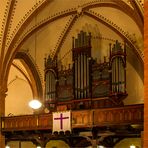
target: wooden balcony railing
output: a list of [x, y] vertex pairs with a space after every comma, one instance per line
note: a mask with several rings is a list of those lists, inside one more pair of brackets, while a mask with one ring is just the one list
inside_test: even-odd
[[46, 129], [51, 129], [52, 127], [52, 114], [40, 114], [38, 115], [28, 115], [16, 116], [6, 117], [2, 117], [2, 128], [5, 132], [5, 130], [8, 131], [15, 130], [13, 131], [18, 130], [29, 130]]
[[[143, 124], [144, 112], [144, 106], [141, 104], [137, 105], [131, 105], [122, 107], [114, 108], [98, 109], [84, 110], [72, 111], [72, 128], [82, 128], [96, 126], [112, 125], [121, 124]], [[2, 117], [2, 131], [8, 131], [27, 130], [40, 130], [47, 129], [52, 130], [52, 114], [40, 114], [36, 115], [28, 115], [16, 116], [6, 117]]]

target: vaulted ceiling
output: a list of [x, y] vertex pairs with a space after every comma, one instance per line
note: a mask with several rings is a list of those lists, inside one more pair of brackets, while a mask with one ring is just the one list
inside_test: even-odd
[[[37, 63], [39, 71], [41, 72], [41, 77], [43, 77], [44, 66], [43, 65], [45, 56], [49, 55], [53, 57], [60, 53], [60, 58], [66, 59], [65, 57], [68, 53], [71, 47], [71, 37], [76, 35], [81, 29], [92, 32], [93, 39], [100, 38], [105, 41], [111, 42], [119, 38], [119, 40], [126, 41], [133, 51], [137, 56], [140, 61], [143, 61], [143, 24], [144, 20], [143, 16], [144, 0], [30, 0], [0, 0], [0, 41], [0, 48], [1, 52], [0, 57], [0, 68], [1, 78], [7, 79], [10, 66], [13, 60], [16, 56], [16, 53], [21, 51], [27, 53]], [[114, 35], [111, 34], [114, 32]]]

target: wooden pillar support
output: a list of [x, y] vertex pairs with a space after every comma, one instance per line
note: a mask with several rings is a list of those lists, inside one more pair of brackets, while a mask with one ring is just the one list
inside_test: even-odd
[[94, 139], [92, 141], [91, 139], [92, 147], [93, 148], [97, 148], [97, 141], [98, 140]]
[[5, 148], [5, 137], [6, 136], [2, 135], [2, 125], [1, 116], [2, 118], [5, 114], [5, 104], [6, 90], [2, 87], [0, 87], [0, 148]]

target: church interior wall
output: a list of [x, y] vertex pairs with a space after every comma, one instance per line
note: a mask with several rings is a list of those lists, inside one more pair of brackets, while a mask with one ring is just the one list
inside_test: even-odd
[[[29, 84], [27, 80], [23, 75], [17, 68], [12, 65], [10, 71], [8, 81], [8, 93], [5, 100], [5, 115], [8, 116], [18, 115], [31, 114], [33, 113], [33, 111], [28, 105], [29, 101], [31, 101], [33, 97], [32, 91]], [[20, 62], [15, 60], [15, 64], [16, 62], [22, 69], [26, 70], [22, 65]]]
[[[82, 30], [87, 33], [91, 32], [92, 38], [92, 57], [99, 62], [103, 62], [105, 55], [107, 62], [109, 58], [109, 43], [114, 44], [118, 40], [123, 46], [124, 42], [123, 37], [127, 33], [130, 37], [127, 39], [133, 40], [132, 44], [134, 44], [141, 53], [138, 55], [141, 55], [143, 48], [143, 35], [135, 20], [131, 19], [132, 15], [128, 16], [126, 13], [118, 9], [117, 10], [118, 6], [114, 8], [106, 7], [106, 3], [103, 2], [102, 8], [100, 5], [96, 6], [92, 0], [73, 0], [69, 4], [69, 0], [63, 0], [63, 4], [60, 0], [52, 0], [38, 13], [36, 17], [31, 20], [22, 30], [21, 34], [18, 38], [18, 40], [24, 37], [25, 33], [27, 33], [31, 28], [42, 20], [44, 21], [50, 18], [55, 17], [55, 21], [54, 19], [42, 26], [37, 28], [36, 32], [31, 33], [22, 45], [20, 49], [16, 49], [19, 51], [25, 52], [30, 55], [31, 60], [33, 61], [39, 75], [41, 83], [43, 89], [45, 89], [45, 71], [44, 58], [48, 58], [49, 54], [53, 58], [57, 52], [59, 68], [61, 64], [68, 69], [68, 64], [72, 64], [72, 37], [76, 37], [78, 33]], [[7, 116], [22, 115], [33, 114], [33, 110], [28, 106], [29, 101], [33, 98], [34, 95], [29, 83], [22, 73], [22, 72], [12, 65], [10, 69], [8, 81], [8, 90], [7, 95], [5, 99], [5, 115]], [[144, 74], [143, 61], [136, 54], [132, 49], [128, 47], [127, 50], [127, 65], [126, 70], [127, 94], [128, 94], [124, 101], [124, 105], [140, 104], [144, 104]], [[15, 35], [14, 29], [21, 19], [22, 15], [18, 16], [19, 12], [26, 14], [29, 9], [31, 9], [34, 4], [35, 0], [31, 2], [25, 2], [25, 6], [24, 8], [20, 2], [13, 8], [17, 9], [12, 11], [13, 20], [10, 24], [10, 29], [8, 32], [9, 34], [7, 43], [12, 39], [11, 36]], [[117, 148], [128, 147], [133, 144], [141, 148], [141, 138], [127, 138], [121, 141], [114, 147]], [[67, 144], [62, 141], [53, 141], [55, 140], [47, 142], [46, 148], [60, 147], [70, 148]], [[32, 87], [36, 87], [35, 82], [30, 79], [28, 69], [21, 64], [21, 60], [16, 62], [23, 71], [25, 71], [27, 78], [32, 82]], [[21, 142], [21, 148], [34, 148], [36, 147], [33, 143], [29, 142]], [[99, 15], [98, 20], [102, 14], [104, 21], [97, 21], [97, 19], [92, 18], [87, 15], [87, 11], [95, 16], [95, 15]], [[9, 144], [11, 148], [19, 147], [20, 141], [10, 141]], [[72, 9], [76, 11], [71, 14], [68, 11]], [[63, 11], [67, 12], [68, 15], [62, 16]], [[74, 19], [73, 24], [69, 27], [70, 22]], [[112, 25], [104, 25], [109, 23], [109, 19]], [[83, 9], [87, 5], [91, 6], [90, 7]], [[128, 1], [124, 0], [127, 3], [131, 6]], [[43, 98], [43, 102], [45, 98], [43, 93]], [[13, 12], [14, 13], [18, 14], [13, 16]], [[1, 4], [5, 4], [4, 0]], [[32, 72], [32, 67], [29, 67]], [[117, 28], [112, 30], [111, 28]], [[15, 51], [15, 48], [11, 49]], [[119, 6], [120, 3], [117, 2]], [[2, 23], [0, 20], [0, 24]]]

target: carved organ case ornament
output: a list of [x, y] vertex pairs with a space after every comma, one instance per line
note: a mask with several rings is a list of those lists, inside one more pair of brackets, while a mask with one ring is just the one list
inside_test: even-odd
[[122, 100], [127, 96], [126, 91], [126, 46], [123, 47], [117, 40], [114, 45], [109, 44], [109, 60], [107, 61], [105, 56], [103, 62], [97, 62], [97, 60], [92, 57], [91, 50], [91, 34], [83, 31], [79, 32], [76, 38], [72, 37], [72, 61], [73, 65], [69, 65], [67, 69], [63, 69], [63, 65], [60, 69], [56, 58], [51, 60], [50, 55], [45, 61], [45, 104], [48, 109], [58, 110], [77, 109], [103, 108], [109, 107], [122, 106], [123, 104]]

